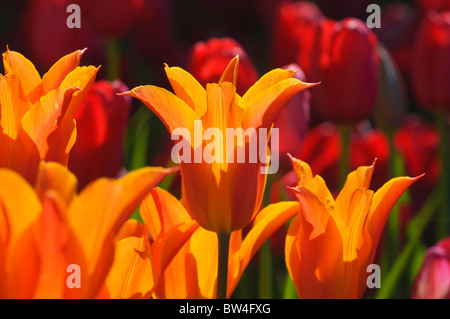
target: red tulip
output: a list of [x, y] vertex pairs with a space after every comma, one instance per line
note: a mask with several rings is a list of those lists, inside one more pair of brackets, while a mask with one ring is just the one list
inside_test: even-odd
[[430, 124], [426, 123], [418, 117], [412, 116], [404, 121], [403, 125], [399, 128], [394, 137], [395, 145], [403, 157], [407, 174], [426, 173], [421, 180], [421, 182], [417, 183], [410, 188], [411, 197], [415, 211], [420, 208], [433, 188], [436, 184], [439, 178], [441, 172], [439, 157], [439, 134], [436, 128]]
[[378, 92], [379, 70], [380, 65], [377, 44], [377, 38], [364, 22], [353, 18], [348, 18], [338, 22], [323, 20], [318, 26], [305, 30], [305, 36], [301, 38], [298, 63], [305, 72], [307, 78], [311, 81], [319, 81], [323, 84], [311, 90], [313, 109], [317, 110], [319, 116], [323, 119], [337, 123], [355, 123], [368, 117], [371, 113], [375, 105]]
[[145, 0], [94, 0], [96, 1], [88, 0], [82, 0], [81, 12], [86, 14], [92, 27], [101, 34], [107, 37], [113, 38], [117, 38], [124, 35], [126, 33], [131, 29], [139, 13], [143, 8]]
[[298, 2], [283, 2], [278, 11], [274, 22], [271, 47], [271, 60], [273, 67], [280, 67], [295, 62], [296, 60], [298, 50], [299, 40], [305, 33], [305, 29], [324, 18], [322, 13], [318, 7], [313, 3], [308, 1], [300, 1]]
[[450, 299], [450, 237], [440, 240], [435, 246], [427, 249], [422, 267], [415, 281], [412, 294], [412, 297], [416, 299]]
[[[288, 101], [278, 114], [273, 128], [279, 128], [279, 148], [278, 150], [281, 169], [285, 171], [293, 169], [290, 160], [285, 154], [290, 153], [294, 157], [299, 155], [304, 139], [308, 129], [310, 117], [310, 91], [305, 90], [298, 93]], [[297, 71], [294, 77], [302, 81], [306, 81], [306, 79], [303, 72], [298, 65], [294, 64], [289, 65], [282, 68]]]
[[421, 105], [428, 109], [443, 109], [450, 110], [450, 92], [448, 85], [450, 78], [450, 12], [437, 13], [433, 11], [426, 14], [423, 18], [419, 27], [413, 50], [412, 75], [412, 80], [413, 92]]
[[91, 88], [80, 107], [75, 117], [77, 124], [77, 140], [70, 154], [68, 168], [78, 177], [78, 188], [81, 189], [90, 182], [100, 177], [117, 177], [122, 167], [123, 161], [124, 133], [131, 108], [131, 98], [126, 96], [119, 96], [115, 94], [129, 90], [123, 83], [117, 80], [113, 83], [103, 80], [95, 83]]
[[198, 42], [193, 46], [189, 62], [189, 72], [204, 86], [208, 83], [215, 83], [219, 81], [224, 70], [232, 59], [237, 55], [239, 56], [239, 71], [238, 69], [239, 79], [236, 87], [238, 95], [243, 95], [258, 79], [258, 73], [252, 61], [239, 43], [230, 38], [212, 38], [205, 42]]

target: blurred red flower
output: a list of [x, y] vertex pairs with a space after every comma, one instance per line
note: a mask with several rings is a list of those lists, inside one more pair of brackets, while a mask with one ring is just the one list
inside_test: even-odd
[[434, 11], [429, 11], [422, 19], [417, 34], [413, 50], [411, 73], [413, 92], [422, 107], [429, 109], [443, 109], [450, 110], [450, 92], [448, 85], [450, 78], [450, 12], [446, 12], [438, 13]]
[[322, 82], [321, 86], [311, 89], [313, 110], [317, 110], [318, 116], [322, 119], [336, 123], [343, 123], [348, 124], [355, 123], [369, 116], [374, 108], [377, 96], [380, 68], [377, 38], [363, 21], [353, 18], [348, 18], [337, 22], [327, 19], [322, 20], [317, 26], [306, 29], [305, 34], [300, 40], [298, 58], [297, 62], [303, 69], [309, 81]]
[[419, 6], [420, 9], [424, 11], [431, 10], [443, 11], [444, 10], [450, 10], [450, 1], [448, 0], [418, 0]]
[[81, 48], [89, 47], [89, 54], [86, 56], [88, 63], [97, 64], [98, 60], [93, 61], [94, 58], [101, 55], [100, 51], [98, 38], [84, 19], [84, 14], [81, 14], [81, 28], [75, 28], [71, 29], [66, 27], [67, 19], [69, 15], [66, 11], [69, 4], [78, 2], [67, 0], [30, 0], [26, 4], [22, 21], [22, 26], [24, 35], [23, 38], [26, 42], [31, 57], [39, 68], [47, 70], [62, 56]]
[[299, 39], [305, 34], [305, 29], [323, 19], [324, 17], [317, 5], [309, 1], [300, 1], [296, 2], [283, 2], [280, 6], [274, 21], [271, 46], [271, 59], [272, 67], [280, 67], [295, 62], [297, 55], [299, 43]]
[[412, 194], [411, 198], [413, 206], [413, 211], [417, 211], [422, 205], [439, 179], [440, 172], [439, 147], [439, 134], [436, 128], [432, 125], [425, 122], [416, 116], [409, 116], [395, 134], [394, 139], [395, 146], [403, 156], [407, 175], [414, 176], [426, 173], [419, 182], [411, 186], [409, 190]]
[[415, 280], [412, 295], [413, 298], [418, 299], [450, 299], [450, 237], [448, 237], [439, 241], [436, 245], [427, 249], [424, 261], [418, 275]]
[[86, 13], [89, 22], [94, 29], [105, 37], [113, 38], [117, 38], [127, 33], [132, 27], [140, 11], [143, 9], [145, 0], [82, 0], [82, 4], [81, 9], [83, 13]]
[[414, 40], [415, 32], [417, 25], [417, 16], [414, 9], [411, 5], [401, 2], [394, 2], [384, 6], [381, 15], [381, 28], [373, 29], [380, 42], [383, 43], [388, 50], [392, 55], [399, 68], [404, 76], [408, 75], [410, 69], [412, 45]]
[[220, 79], [224, 70], [232, 59], [237, 55], [239, 55], [238, 81], [236, 87], [238, 94], [242, 96], [258, 79], [258, 73], [252, 61], [240, 44], [231, 38], [212, 38], [205, 42], [199, 42], [195, 43], [191, 50], [191, 53], [188, 65], [189, 72], [204, 86], [208, 83], [217, 83]]
[[[306, 134], [309, 127], [310, 115], [310, 93], [307, 89], [298, 93], [294, 96], [283, 106], [278, 114], [273, 127], [279, 129], [279, 149], [278, 149], [280, 165], [280, 171], [285, 172], [292, 169], [292, 165], [290, 160], [286, 154], [289, 153], [295, 157], [300, 155], [301, 148]], [[302, 81], [306, 82], [305, 75], [298, 65], [294, 64], [290, 64], [282, 68], [297, 71], [294, 77]]]
[[93, 85], [80, 106], [76, 114], [75, 118], [77, 122], [77, 140], [70, 154], [68, 166], [70, 170], [77, 176], [79, 191], [83, 188], [90, 182], [100, 177], [117, 177], [121, 171], [123, 162], [124, 134], [131, 109], [131, 98], [126, 96], [118, 96], [116, 93], [124, 92], [129, 90], [127, 86], [118, 80], [111, 82], [102, 80], [97, 82]]

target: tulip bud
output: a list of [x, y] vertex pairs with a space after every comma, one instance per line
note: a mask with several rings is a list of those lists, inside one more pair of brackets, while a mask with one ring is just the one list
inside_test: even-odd
[[117, 177], [122, 167], [123, 161], [124, 133], [131, 108], [131, 98], [126, 96], [119, 96], [115, 94], [128, 90], [125, 84], [117, 80], [113, 83], [103, 80], [97, 82], [93, 85], [80, 106], [75, 117], [77, 124], [77, 140], [70, 154], [68, 168], [77, 176], [80, 190], [90, 182], [100, 177]]
[[188, 65], [191, 74], [204, 86], [208, 83], [218, 82], [222, 75], [223, 71], [231, 60], [237, 55], [239, 56], [239, 67], [238, 71], [239, 77], [236, 87], [237, 93], [241, 95], [247, 91], [258, 79], [258, 73], [253, 63], [240, 44], [230, 38], [212, 38], [205, 42], [197, 42], [193, 47]]
[[315, 3], [307, 1], [300, 1], [298, 2], [285, 2], [281, 4], [277, 14], [273, 28], [271, 50], [271, 60], [273, 67], [279, 67], [296, 61], [297, 51], [298, 53], [299, 40], [305, 33], [305, 29], [324, 18], [322, 13]]
[[450, 110], [450, 91], [447, 86], [450, 80], [450, 12], [437, 13], [433, 11], [426, 14], [423, 18], [419, 27], [413, 50], [412, 73], [412, 80], [413, 92], [421, 105], [425, 108], [430, 109], [443, 109]]
[[309, 81], [319, 81], [323, 84], [311, 90], [313, 106], [311, 110], [317, 110], [318, 114], [322, 119], [342, 124], [353, 124], [370, 116], [375, 105], [378, 91], [379, 73], [379, 62], [377, 38], [364, 22], [353, 18], [348, 18], [338, 22], [327, 20], [322, 21], [319, 26], [313, 28], [300, 44], [302, 50], [299, 50], [298, 63], [304, 70]]
[[413, 289], [412, 297], [416, 299], [446, 299], [450, 298], [450, 238], [445, 238], [440, 241], [434, 246], [427, 249], [422, 267], [419, 272], [418, 276], [416, 278]]
[[381, 62], [381, 72], [377, 102], [374, 111], [374, 117], [378, 127], [382, 128], [387, 132], [392, 132], [400, 125], [407, 108], [407, 95], [404, 81], [395, 62], [391, 57], [390, 53], [381, 45], [379, 47], [379, 51]]
[[430, 193], [430, 191], [434, 188], [441, 173], [441, 168], [439, 158], [439, 134], [437, 129], [432, 125], [425, 122], [416, 116], [411, 116], [406, 118], [395, 134], [394, 139], [395, 146], [399, 151], [403, 157], [407, 175], [417, 175], [426, 172], [421, 181], [410, 188], [412, 203], [414, 207], [414, 211], [417, 211], [422, 205]]

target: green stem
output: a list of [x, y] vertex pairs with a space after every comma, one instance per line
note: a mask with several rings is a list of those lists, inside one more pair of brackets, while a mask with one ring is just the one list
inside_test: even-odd
[[216, 299], [227, 299], [227, 289], [228, 267], [229, 243], [230, 237], [230, 233], [217, 233], [218, 241], [218, 263], [217, 278], [217, 282]]
[[408, 265], [416, 246], [420, 241], [422, 233], [433, 215], [438, 209], [442, 199], [442, 195], [438, 189], [430, 195], [414, 219], [410, 223], [408, 226], [408, 232], [409, 238], [407, 243], [401, 252], [386, 276], [383, 277], [380, 290], [376, 296], [377, 299], [388, 299], [393, 293], [398, 285], [399, 281], [405, 273], [405, 269]]
[[440, 136], [440, 140], [439, 147], [441, 162], [440, 190], [443, 197], [443, 201], [439, 217], [440, 222], [439, 223], [437, 234], [438, 234], [438, 240], [444, 238], [449, 233], [450, 227], [450, 200], [449, 196], [450, 192], [450, 169], [449, 164], [450, 166], [449, 134], [448, 124], [446, 122], [446, 118], [444, 114], [438, 113], [437, 116], [438, 127]]
[[109, 81], [113, 81], [119, 78], [120, 58], [120, 56], [119, 41], [115, 39], [108, 39], [106, 40], [107, 52], [107, 66], [106, 73], [107, 71], [106, 77]]
[[298, 296], [296, 291], [295, 286], [291, 278], [289, 273], [287, 272], [285, 279], [283, 291], [283, 299], [298, 299]]
[[262, 246], [259, 251], [259, 299], [273, 299], [273, 276], [272, 278], [273, 270], [273, 262], [270, 247], [270, 239], [265, 242]]
[[340, 126], [341, 146], [340, 171], [339, 169], [339, 183], [340, 189], [342, 189], [346, 181], [348, 175], [350, 171], [350, 143], [351, 127], [345, 125]]

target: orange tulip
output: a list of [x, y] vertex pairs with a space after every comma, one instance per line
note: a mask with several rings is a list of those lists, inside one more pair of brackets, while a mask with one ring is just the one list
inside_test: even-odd
[[174, 170], [162, 168], [143, 168], [130, 173], [118, 180], [103, 178], [97, 180], [86, 187], [80, 194], [76, 193], [76, 177], [59, 163], [41, 161], [38, 171], [37, 181], [33, 188], [23, 177], [13, 170], [0, 168], [0, 298], [93, 298], [97, 296], [113, 263], [114, 253], [114, 238], [121, 226], [129, 217], [152, 188]]
[[124, 224], [116, 238], [115, 259], [106, 280], [106, 290], [101, 297], [104, 298], [149, 298], [151, 297], [162, 274], [189, 237], [199, 226], [195, 221], [190, 221], [175, 225], [169, 228], [160, 229], [158, 233], [152, 232], [152, 240], [149, 239], [149, 228], [145, 225], [131, 218]]
[[300, 202], [301, 213], [295, 217], [290, 225], [286, 239], [285, 253], [287, 267], [300, 298], [361, 298], [365, 290], [368, 275], [367, 268], [373, 261], [377, 246], [386, 221], [392, 208], [403, 192], [415, 181], [419, 178], [401, 177], [392, 179], [375, 192], [369, 189], [374, 165], [360, 167], [348, 175], [345, 185], [335, 200], [320, 175], [313, 176], [309, 165], [295, 158], [291, 158], [297, 179], [297, 186], [291, 189]]
[[76, 127], [74, 119], [78, 107], [95, 79], [98, 69], [92, 66], [80, 67], [79, 63], [84, 50], [79, 50], [65, 56], [55, 63], [45, 75], [41, 78], [33, 64], [20, 53], [8, 49], [3, 55], [5, 75], [0, 75], [0, 167], [8, 167], [15, 170], [21, 174], [31, 183], [35, 183], [39, 160], [54, 161], [67, 166], [69, 153], [76, 139]]
[[[158, 280], [154, 292], [154, 297], [171, 299], [186, 298], [194, 299], [203, 298], [216, 298], [217, 258], [218, 251], [216, 234], [199, 227], [181, 203], [173, 195], [162, 189], [156, 188], [143, 200], [140, 211], [142, 218], [147, 226], [152, 238], [161, 238], [161, 234], [177, 227], [181, 228], [191, 227], [193, 222], [197, 227], [173, 258], [164, 272], [156, 271]], [[227, 286], [228, 298], [232, 295], [247, 265], [263, 243], [270, 237], [273, 232], [298, 212], [299, 206], [298, 202], [281, 202], [267, 207], [258, 213], [250, 230], [243, 239], [241, 230], [231, 233], [228, 267], [229, 266]], [[136, 277], [136, 281], [143, 285], [146, 280], [149, 287], [156, 282], [151, 279], [151, 275], [147, 267], [147, 273], [141, 271], [140, 277]], [[124, 254], [131, 254], [133, 249], [131, 245]]]
[[[195, 78], [181, 68], [166, 66], [165, 70], [175, 93], [153, 86], [140, 86], [124, 94], [138, 98], [148, 106], [163, 122], [171, 134], [178, 128], [187, 129], [195, 142], [190, 145], [190, 154], [204, 153], [210, 145], [202, 138], [205, 131], [210, 128], [218, 129], [225, 137], [227, 128], [247, 130], [252, 127], [257, 133], [261, 129], [270, 130], [278, 111], [296, 93], [313, 85], [294, 78], [295, 72], [291, 70], [276, 69], [266, 74], [259, 80], [241, 97], [236, 92], [238, 56], [231, 60], [218, 83], [206, 84], [206, 91]], [[222, 146], [215, 150], [219, 160], [209, 163], [204, 160], [197, 162], [191, 158], [189, 162], [181, 161], [180, 166], [182, 178], [183, 196], [191, 216], [205, 229], [219, 233], [229, 233], [243, 228], [248, 225], [259, 210], [267, 177], [261, 170], [264, 165], [260, 159], [252, 163], [247, 159], [244, 164], [236, 161], [232, 163], [225, 156], [226, 152], [224, 146], [226, 144], [224, 140], [215, 143]], [[250, 140], [244, 136], [238, 139], [238, 145], [244, 148], [248, 155]], [[194, 129], [194, 121], [201, 121], [200, 132]], [[196, 137], [201, 134], [199, 146], [195, 144]], [[267, 144], [258, 146], [267, 152]], [[264, 136], [258, 133], [257, 140]]]

